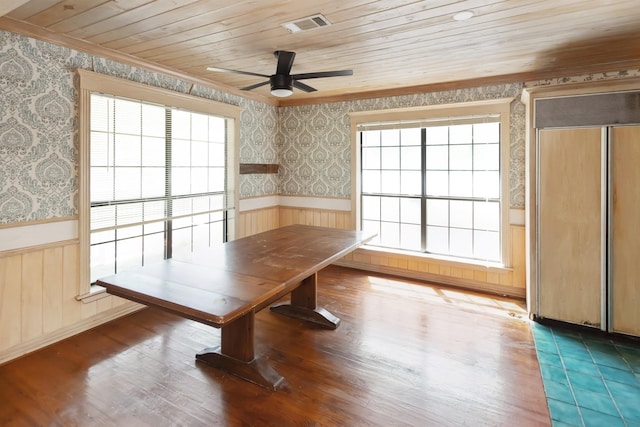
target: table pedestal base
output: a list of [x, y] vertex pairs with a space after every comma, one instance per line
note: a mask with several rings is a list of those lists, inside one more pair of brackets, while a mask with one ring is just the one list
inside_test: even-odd
[[340, 323], [340, 319], [322, 307], [308, 308], [290, 304], [288, 303], [281, 303], [270, 307], [270, 311], [280, 314], [314, 323], [329, 329], [336, 329]]
[[270, 390], [277, 390], [284, 382], [284, 378], [277, 373], [264, 359], [256, 358], [249, 362], [245, 362], [225, 355], [220, 353], [220, 347], [214, 348], [207, 348], [196, 354], [196, 360], [200, 361], [208, 365], [224, 371]]

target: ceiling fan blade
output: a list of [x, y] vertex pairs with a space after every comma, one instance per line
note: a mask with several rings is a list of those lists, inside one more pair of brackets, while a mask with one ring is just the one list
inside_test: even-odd
[[348, 76], [353, 75], [353, 70], [341, 70], [337, 71], [318, 72], [298, 74], [292, 75], [291, 77], [297, 80], [305, 79], [320, 78], [328, 77], [343, 76]]
[[223, 68], [213, 67], [207, 67], [206, 69], [209, 71], [220, 72], [231, 73], [247, 75], [262, 77], [266, 77], [267, 78], [271, 76], [267, 75], [244, 71], [227, 69]]
[[245, 90], [246, 91], [250, 90], [266, 85], [270, 83], [269, 81], [265, 81], [260, 83], [241, 88], [241, 90]]
[[293, 80], [293, 86], [296, 88], [301, 90], [305, 92], [312, 92], [317, 91], [316, 89], [312, 87], [302, 83], [295, 80]]
[[281, 75], [288, 75], [291, 70], [295, 56], [295, 52], [283, 51], [275, 51], [274, 54], [277, 59], [277, 65], [276, 74]]

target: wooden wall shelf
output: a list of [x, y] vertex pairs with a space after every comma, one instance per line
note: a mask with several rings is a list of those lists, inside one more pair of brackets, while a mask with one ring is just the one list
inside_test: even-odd
[[258, 164], [240, 163], [239, 174], [271, 174], [278, 173], [279, 168], [279, 164]]

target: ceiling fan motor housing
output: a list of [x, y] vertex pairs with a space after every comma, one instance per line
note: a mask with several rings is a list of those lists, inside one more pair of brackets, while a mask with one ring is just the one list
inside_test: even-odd
[[285, 89], [292, 90], [293, 86], [293, 79], [291, 75], [277, 74], [270, 76], [270, 80], [271, 90], [281, 89]]

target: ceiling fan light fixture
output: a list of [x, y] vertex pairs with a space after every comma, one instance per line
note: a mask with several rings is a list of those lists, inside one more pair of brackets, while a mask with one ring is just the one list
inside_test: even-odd
[[288, 88], [273, 88], [272, 86], [271, 93], [272, 95], [278, 97], [286, 97], [291, 96], [293, 92], [292, 89]]
[[293, 94], [293, 78], [289, 75], [276, 74], [270, 77], [271, 93], [273, 96], [280, 97], [287, 97]]

